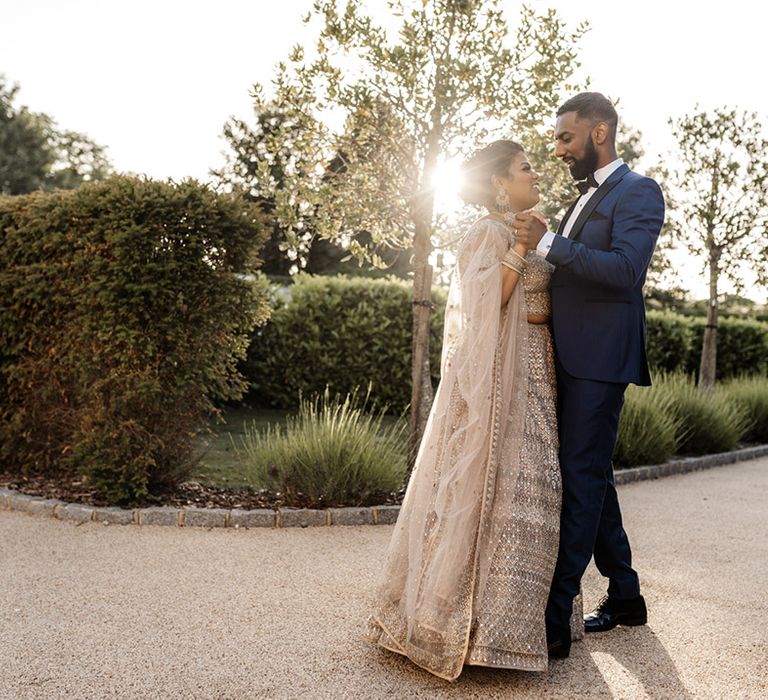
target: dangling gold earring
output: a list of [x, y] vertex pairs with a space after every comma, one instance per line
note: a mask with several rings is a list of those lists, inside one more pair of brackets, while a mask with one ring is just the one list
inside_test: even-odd
[[506, 213], [509, 209], [510, 202], [508, 194], [504, 189], [499, 189], [497, 192], [496, 201], [495, 199], [496, 208], [499, 213]]

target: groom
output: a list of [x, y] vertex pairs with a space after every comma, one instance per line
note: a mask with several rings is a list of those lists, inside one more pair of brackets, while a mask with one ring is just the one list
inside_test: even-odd
[[612, 459], [624, 393], [628, 383], [651, 385], [645, 350], [644, 280], [664, 218], [664, 199], [656, 181], [632, 172], [617, 155], [615, 142], [618, 118], [612, 103], [600, 93], [586, 92], [571, 98], [558, 110], [555, 133], [557, 157], [567, 165], [582, 195], [568, 209], [556, 234], [545, 230], [545, 225], [529, 213], [519, 214], [514, 223], [518, 238], [556, 267], [551, 280], [552, 316], [558, 386], [558, 412], [563, 495], [559, 552], [546, 612], [547, 639], [551, 658], [563, 658], [569, 655], [571, 639], [569, 620], [583, 574], [593, 555], [599, 573], [609, 579], [607, 595], [585, 619], [586, 632], [606, 631], [618, 625], [644, 625], [648, 618], [636, 571], [632, 568], [630, 546], [623, 525], [613, 474]]

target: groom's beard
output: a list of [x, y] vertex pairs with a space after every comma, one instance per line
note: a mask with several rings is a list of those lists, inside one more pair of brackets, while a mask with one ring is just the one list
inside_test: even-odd
[[570, 171], [573, 178], [578, 181], [586, 179], [590, 173], [594, 173], [597, 167], [598, 159], [598, 154], [594, 144], [590, 138], [586, 146], [584, 158], [576, 160]]

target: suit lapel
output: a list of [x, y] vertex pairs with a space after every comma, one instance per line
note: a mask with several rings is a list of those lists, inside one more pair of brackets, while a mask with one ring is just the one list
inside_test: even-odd
[[614, 171], [609, 177], [593, 194], [581, 211], [570, 232], [569, 238], [574, 241], [581, 232], [586, 222], [602, 199], [613, 189], [630, 170], [625, 163]]
[[567, 222], [575, 207], [579, 200], [578, 197], [570, 206], [565, 214], [561, 220], [559, 226], [557, 230], [557, 234], [561, 235], [566, 223]]

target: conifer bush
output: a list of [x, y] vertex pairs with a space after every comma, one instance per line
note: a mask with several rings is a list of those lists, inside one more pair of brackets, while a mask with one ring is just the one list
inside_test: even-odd
[[193, 439], [217, 412], [216, 401], [239, 399], [247, 386], [236, 365], [245, 355], [249, 334], [268, 314], [264, 284], [246, 280], [241, 273], [255, 273], [259, 266], [258, 251], [268, 234], [257, 209], [236, 196], [219, 194], [191, 179], [175, 185], [122, 175], [72, 190], [0, 198], [0, 381], [0, 452], [5, 468], [20, 473], [81, 474], [112, 503], [129, 504], [147, 498], [153, 488], [171, 484], [190, 472], [195, 462]]

